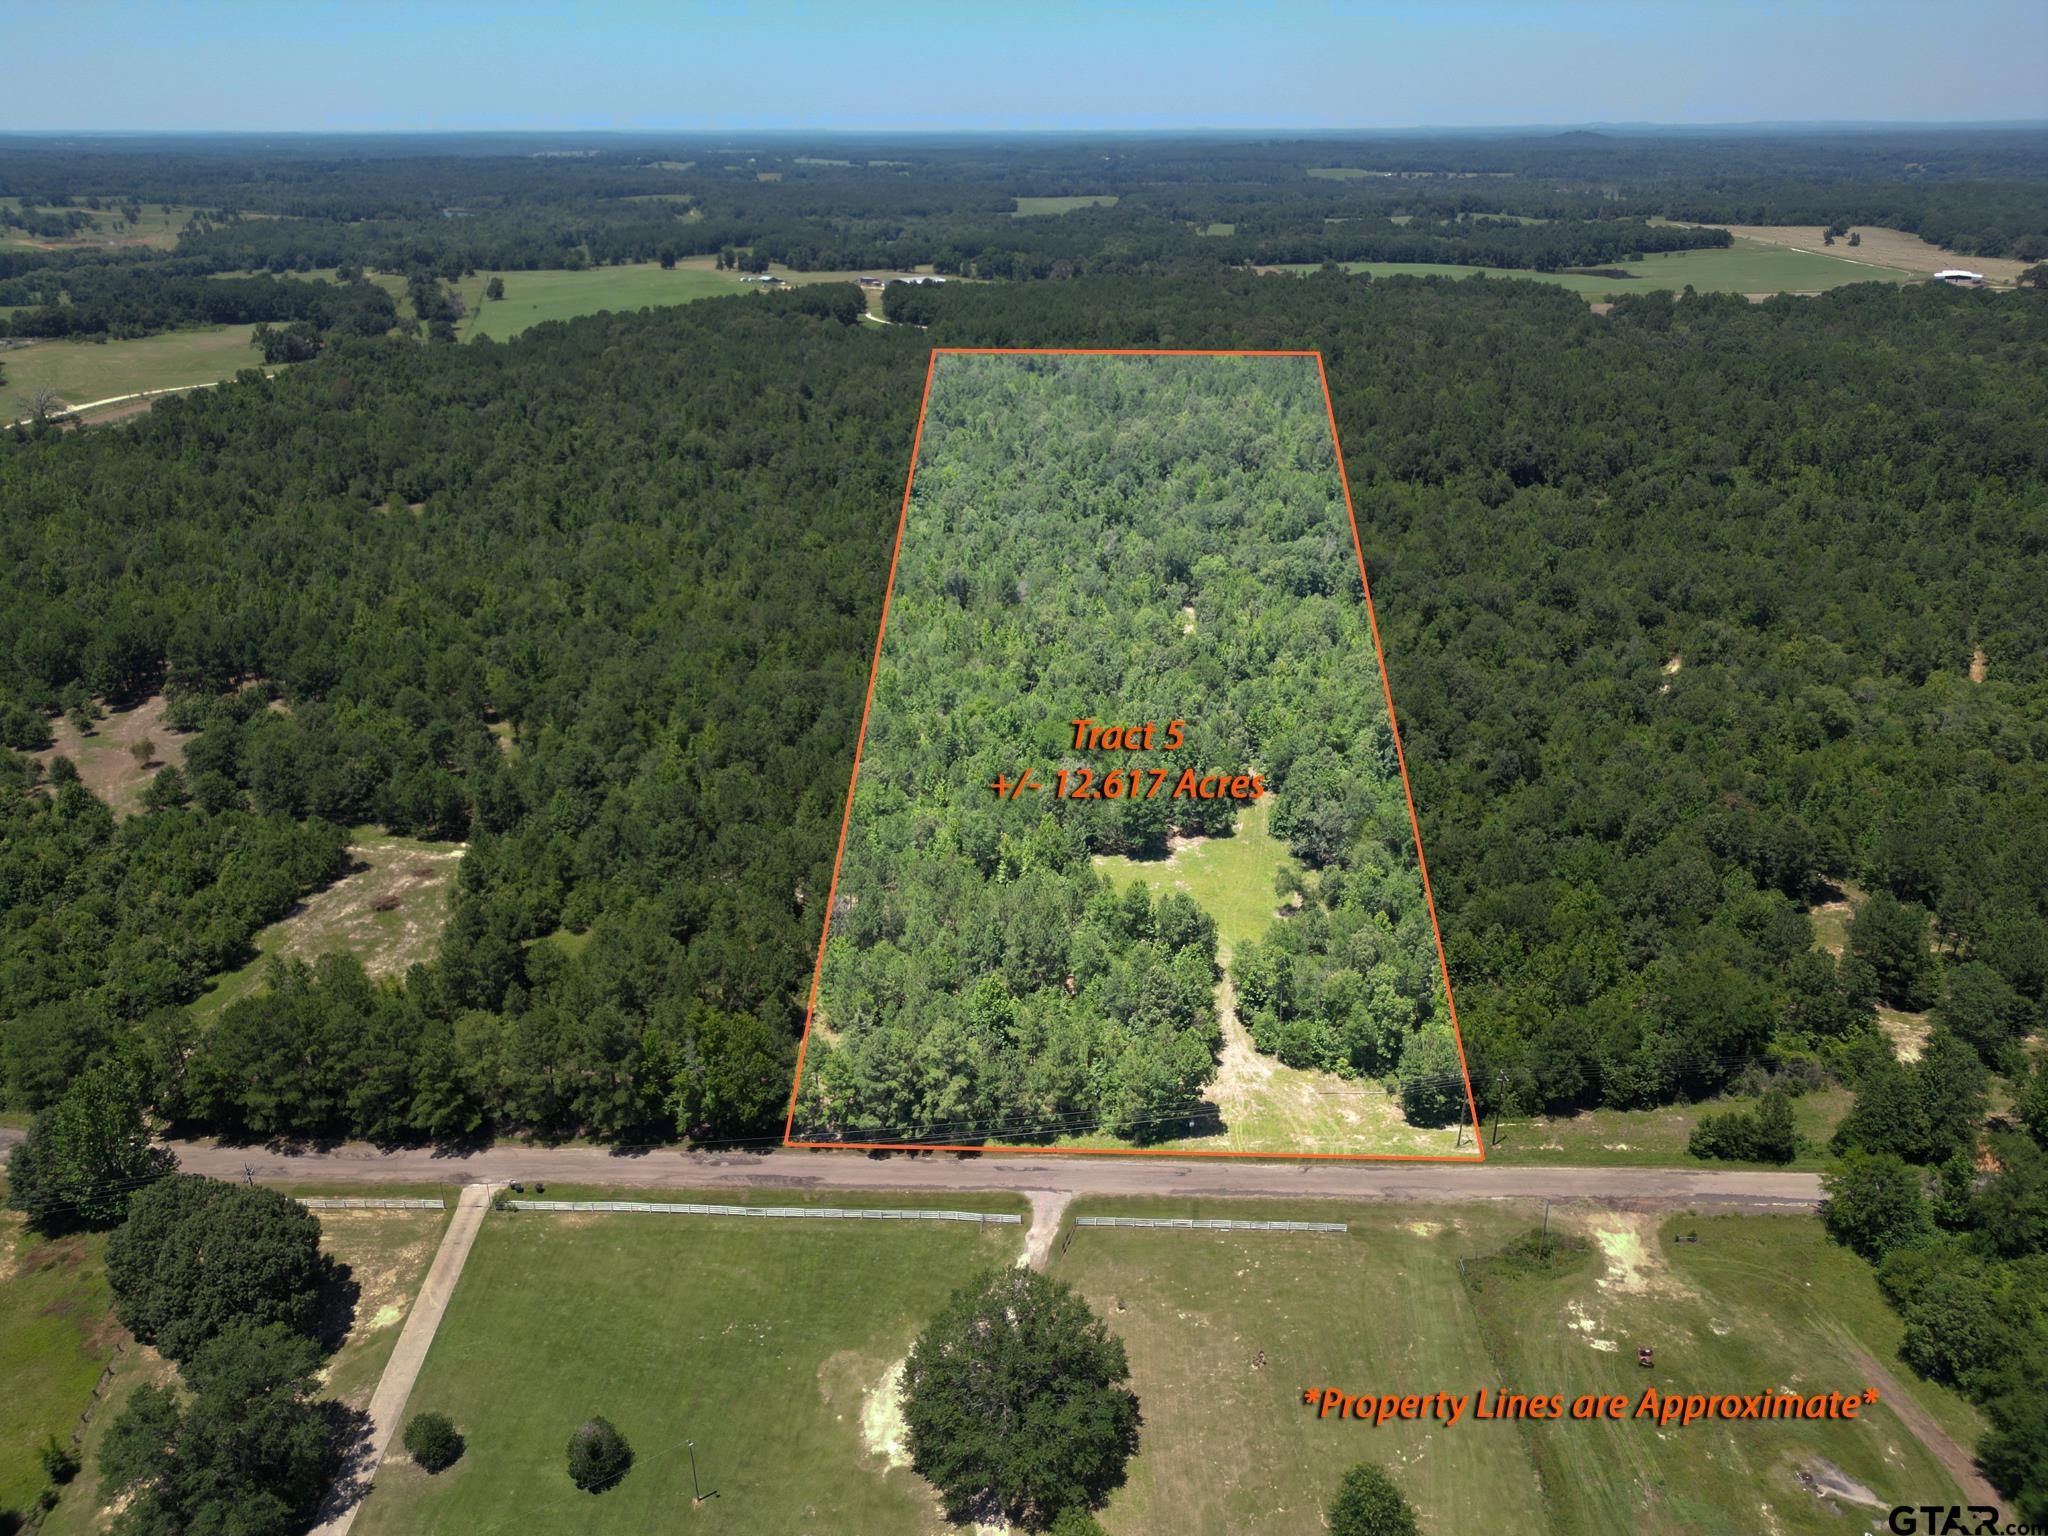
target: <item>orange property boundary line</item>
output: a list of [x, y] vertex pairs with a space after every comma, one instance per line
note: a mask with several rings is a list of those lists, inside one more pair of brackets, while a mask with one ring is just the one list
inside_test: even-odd
[[[782, 1143], [795, 1149], [980, 1153], [1028, 1151], [1032, 1155], [1477, 1163], [1486, 1161], [1483, 1134], [1472, 1087], [1406, 763], [1323, 357], [1319, 350], [1032, 347], [936, 347], [929, 358], [897, 526], [848, 792], [846, 799]], [[1473, 1155], [1133, 1148], [995, 1147], [966, 1143], [820, 1141], [793, 1138], [793, 1122], [819, 987], [869, 719], [937, 360], [944, 355], [975, 356], [1034, 355], [1041, 356], [1266, 357], [1314, 359], [1323, 396], [1394, 742], [1468, 1106], [1476, 1151]]]

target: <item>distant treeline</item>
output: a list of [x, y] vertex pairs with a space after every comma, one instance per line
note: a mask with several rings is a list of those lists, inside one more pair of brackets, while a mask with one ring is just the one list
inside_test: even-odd
[[0, 317], [0, 335], [54, 338], [73, 336], [135, 337], [189, 325], [305, 322], [318, 330], [365, 336], [381, 335], [397, 323], [397, 309], [389, 293], [368, 281], [341, 283], [259, 275], [214, 277], [176, 274], [154, 265], [77, 264], [42, 267], [0, 282], [0, 306], [30, 306]]

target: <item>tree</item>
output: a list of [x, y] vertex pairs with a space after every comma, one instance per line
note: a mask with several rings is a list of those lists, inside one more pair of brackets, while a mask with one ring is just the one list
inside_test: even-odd
[[2031, 287], [2037, 289], [2048, 289], [2048, 262], [2038, 262], [2021, 272], [2016, 280], [2018, 285]]
[[1895, 1155], [1851, 1152], [1843, 1157], [1839, 1167], [1821, 1176], [1826, 1197], [1820, 1210], [1825, 1227], [1835, 1239], [1875, 1262], [1896, 1248], [1921, 1240], [1933, 1231], [1919, 1174]]
[[1117, 1484], [1136, 1445], [1140, 1416], [1123, 1346], [1070, 1287], [1030, 1269], [1006, 1269], [989, 1274], [957, 1291], [913, 1345], [905, 1370], [905, 1419], [914, 1467], [937, 1487], [950, 1519], [1003, 1519], [1029, 1530], [1044, 1530], [1065, 1510], [1095, 1506]]
[[1333, 1536], [1416, 1536], [1418, 1528], [1415, 1512], [1389, 1475], [1377, 1464], [1361, 1463], [1348, 1470], [1328, 1511], [1328, 1528]]
[[175, 1159], [167, 1150], [151, 1146], [140, 1088], [127, 1071], [105, 1065], [78, 1076], [60, 1100], [40, 1113], [8, 1160], [8, 1205], [25, 1213], [31, 1226], [48, 1235], [76, 1229], [112, 1227], [121, 1220], [137, 1190], [175, 1170]]
[[1403, 1114], [1411, 1124], [1426, 1126], [1447, 1126], [1468, 1114], [1462, 1070], [1454, 1036], [1448, 1026], [1432, 1026], [1409, 1036], [1400, 1058], [1399, 1073]]
[[416, 1414], [407, 1422], [403, 1437], [405, 1448], [416, 1464], [430, 1474], [444, 1470], [461, 1457], [465, 1447], [464, 1439], [452, 1420], [445, 1414], [430, 1411]]
[[616, 1485], [631, 1467], [635, 1455], [622, 1434], [602, 1416], [593, 1418], [580, 1425], [570, 1439], [567, 1451], [569, 1476], [578, 1488], [587, 1492], [601, 1493]]
[[152, 738], [145, 736], [137, 739], [131, 745], [129, 751], [138, 768], [146, 768], [154, 757], [156, 746]]
[[1785, 1163], [1797, 1155], [1797, 1139], [1790, 1099], [1783, 1089], [1775, 1089], [1765, 1095], [1755, 1110], [1705, 1115], [1688, 1139], [1688, 1153], [1701, 1158]]
[[1910, 1011], [1924, 1009], [1932, 1000], [1937, 975], [1929, 948], [1927, 913], [1917, 906], [1901, 902], [1887, 892], [1874, 889], [1851, 919], [1847, 943], [1851, 954], [1870, 963], [1876, 974], [1880, 999], [1894, 1008]]
[[484, 295], [487, 300], [503, 300], [505, 293], [504, 283], [501, 276], [494, 275], [488, 281], [485, 288]]
[[178, 808], [190, 802], [192, 796], [184, 775], [177, 765], [169, 764], [160, 769], [152, 778], [143, 795], [144, 808], [152, 812]]
[[317, 1325], [329, 1266], [319, 1252], [320, 1225], [301, 1204], [263, 1186], [233, 1185], [196, 1175], [173, 1175], [150, 1186], [132, 1201], [126, 1222], [108, 1239], [106, 1269], [118, 1317], [141, 1342], [151, 1343], [171, 1359], [184, 1360], [233, 1322], [278, 1323], [311, 1337]]
[[237, 1320], [197, 1351], [186, 1367], [189, 1400], [169, 1386], [144, 1385], [132, 1396], [110, 1427], [99, 1454], [102, 1500], [124, 1504], [112, 1527], [117, 1536], [156, 1536], [177, 1532], [216, 1532], [247, 1536], [297, 1536], [313, 1521], [339, 1459], [340, 1429], [346, 1422], [313, 1396], [322, 1355], [312, 1342], [281, 1325]]

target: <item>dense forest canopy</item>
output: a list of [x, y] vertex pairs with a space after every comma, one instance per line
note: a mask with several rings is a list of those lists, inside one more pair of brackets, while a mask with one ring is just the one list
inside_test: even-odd
[[[2028, 296], [1854, 287], [1819, 300], [1642, 299], [1602, 317], [1535, 285], [1237, 277], [926, 294], [931, 331], [847, 325], [806, 312], [794, 295], [544, 327], [521, 343], [446, 350], [356, 341], [292, 374], [179, 399], [120, 432], [14, 432], [0, 449], [0, 693], [16, 746], [35, 745], [44, 711], [168, 686], [189, 725], [192, 799], [157, 820], [283, 815], [469, 836], [457, 908], [441, 960], [395, 993], [305, 979], [276, 1010], [306, 1031], [275, 1058], [208, 1075], [207, 1119], [302, 1132], [484, 1125], [644, 1138], [674, 1124], [741, 1135], [773, 1124], [787, 1087], [928, 342], [1318, 345], [1326, 354], [1479, 1095], [1521, 1109], [1649, 1103], [1715, 1088], [1756, 1058], [1837, 1060], [1887, 985], [1859, 959], [1812, 954], [1804, 907], [1842, 877], [1920, 908], [1944, 952], [1992, 969], [2036, 1022], [2048, 976], [2042, 500], [2048, 309]], [[117, 1052], [195, 985], [189, 974], [143, 1000], [84, 998], [90, 1032], [25, 1028], [48, 992], [9, 990], [10, 1098], [33, 1108], [51, 1035]], [[9, 849], [58, 838], [89, 882], [132, 834], [79, 838], [62, 824], [64, 794], [10, 799]], [[47, 885], [19, 875], [7, 887], [7, 976], [48, 974]], [[164, 915], [116, 907], [63, 965]], [[276, 1022], [202, 1038], [197, 1056], [280, 1036]], [[563, 928], [592, 934], [574, 956], [541, 939]], [[485, 725], [510, 720], [519, 750], [502, 754]], [[237, 898], [244, 932], [271, 909]]]
[[[1388, 1073], [1450, 1029], [1318, 374], [1310, 358], [1040, 358], [943, 356], [934, 371], [832, 920], [798, 1115], [807, 1134], [858, 1140], [973, 1139], [1094, 1130], [1141, 1141], [1215, 1113], [1199, 1100], [1218, 1055], [1215, 922], [1182, 894], [1115, 893], [1090, 856], [1165, 853], [1169, 837], [1229, 836], [1240, 814], [1268, 795], [1272, 829], [1344, 896], [1336, 935], [1319, 904], [1301, 918], [1314, 959], [1265, 969], [1249, 1020], [1255, 1039], [1292, 1062], [1354, 1075]], [[1137, 751], [1094, 748], [1076, 719], [1154, 725]], [[1042, 788], [998, 797], [991, 784], [1028, 773]]]

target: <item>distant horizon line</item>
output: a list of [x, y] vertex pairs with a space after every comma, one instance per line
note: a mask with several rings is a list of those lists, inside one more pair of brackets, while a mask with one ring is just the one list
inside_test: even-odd
[[824, 127], [700, 124], [647, 127], [201, 127], [186, 128], [0, 127], [0, 138], [399, 138], [459, 137], [629, 139], [685, 135], [722, 135], [786, 138], [866, 137], [900, 139], [959, 137], [1058, 138], [1187, 136], [1328, 138], [1441, 135], [1500, 136], [1581, 132], [1682, 134], [1689, 132], [1735, 133], [1781, 131], [1947, 131], [2048, 130], [2048, 118], [1922, 119], [1815, 118], [1706, 121], [1592, 120], [1490, 124], [1436, 124], [1321, 127], [1282, 124], [1263, 126], [1178, 125], [1046, 127], [938, 126], [907, 127], [857, 126]]

